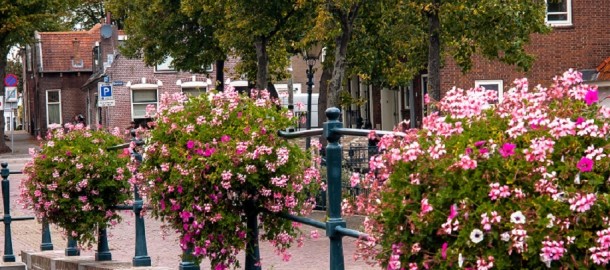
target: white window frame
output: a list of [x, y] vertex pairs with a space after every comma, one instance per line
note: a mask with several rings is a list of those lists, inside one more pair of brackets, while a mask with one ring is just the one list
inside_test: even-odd
[[498, 102], [502, 102], [503, 98], [503, 80], [476, 80], [475, 83], [475, 87], [481, 87], [481, 85], [488, 85], [493, 84], [498, 85]]
[[420, 76], [420, 80], [421, 102], [421, 109], [422, 117], [428, 116], [427, 115], [427, 106], [425, 103], [425, 95], [428, 94], [429, 82], [429, 78], [428, 74], [423, 74]]
[[205, 70], [208, 74], [209, 73], [214, 71], [214, 65], [212, 64], [208, 65], [207, 65]]
[[[62, 108], [62, 104], [61, 99], [62, 101], [61, 94], [61, 90], [59, 89], [50, 89], [45, 91], [45, 98], [46, 114], [46, 118], [47, 126], [51, 124], [54, 124], [49, 122], [49, 106], [50, 104], [55, 105], [59, 105], [59, 123], [54, 123], [57, 124], [63, 125]], [[54, 102], [50, 103], [49, 100], [49, 92], [57, 92], [59, 97], [59, 102]]]
[[[197, 90], [197, 88], [199, 92], [204, 93], [208, 92], [208, 87], [209, 87], [207, 83], [199, 82], [186, 82], [181, 85], [181, 91], [186, 94], [187, 93], [191, 91], [189, 90]], [[186, 93], [185, 91], [186, 89]]]
[[[142, 105], [146, 104], [147, 106], [150, 104], [154, 104], [156, 109], [157, 107], [158, 109], [159, 97], [159, 91], [157, 86], [156, 85], [148, 84], [135, 84], [130, 87], [130, 100], [131, 118], [132, 120], [139, 119], [145, 119], [149, 117], [144, 116], [140, 116], [136, 117], [134, 107], [134, 105]], [[153, 90], [156, 92], [156, 100], [153, 102], [140, 102], [134, 103], [134, 93], [138, 91], [150, 91]], [[149, 116], [154, 118], [154, 115]]]
[[[545, 21], [548, 25], [553, 26], [572, 26], [572, 0], [562, 0], [565, 2], [566, 6], [566, 12], [549, 12], [548, 9], [548, 0], [545, 0], [545, 4], [547, 5], [546, 10]], [[549, 20], [549, 15], [561, 15], [563, 14], [567, 15], [566, 16], [566, 20]]]
[[173, 59], [171, 56], [167, 56], [165, 60], [161, 63], [155, 65], [155, 73], [165, 73], [176, 72], [176, 70], [172, 65]]

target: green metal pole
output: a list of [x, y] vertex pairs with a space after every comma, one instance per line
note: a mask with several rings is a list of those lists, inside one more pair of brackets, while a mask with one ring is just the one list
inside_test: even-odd
[[65, 255], [68, 256], [78, 256], [80, 255], [80, 251], [78, 247], [77, 246], [77, 241], [73, 238], [70, 236], [68, 236], [68, 240], [67, 247], [65, 250]]
[[3, 198], [4, 214], [3, 221], [5, 225], [5, 240], [3, 262], [15, 262], [15, 257], [13, 253], [12, 242], [11, 226], [10, 203], [10, 198], [9, 193], [10, 189], [9, 184], [8, 177], [10, 173], [8, 168], [8, 163], [2, 161], [1, 165], [2, 169], [1, 168], [0, 173], [3, 179], [2, 182], [2, 194]]
[[183, 252], [182, 260], [179, 265], [179, 270], [201, 270], [200, 266], [194, 263], [192, 252], [192, 248], [190, 246], [188, 249]]
[[339, 226], [345, 228], [346, 224], [345, 220], [341, 218], [341, 198], [342, 200], [341, 180], [342, 148], [340, 142], [341, 135], [332, 131], [336, 128], [342, 128], [343, 124], [339, 120], [341, 113], [338, 108], [334, 107], [326, 109], [326, 115], [328, 120], [324, 125], [324, 135], [327, 139], [328, 143], [326, 149], [327, 175], [327, 192], [328, 196], [327, 203], [327, 211], [328, 219], [326, 223], [326, 234], [330, 241], [330, 270], [345, 270], [342, 241], [342, 235], [335, 230]]
[[98, 243], [97, 250], [95, 254], [95, 261], [111, 261], [112, 257], [111, 253], [109, 249], [108, 241], [107, 232], [105, 228], [98, 228]]
[[246, 255], [245, 270], [261, 270], [260, 261], [260, 254], [258, 238], [259, 238], [258, 223], [258, 208], [257, 210], [255, 204], [251, 199], [245, 202], [247, 230], [248, 230], [248, 239], [246, 247]]
[[[144, 219], [141, 214], [143, 207], [143, 200], [139, 194], [137, 185], [134, 184], [134, 194], [133, 211], [135, 215], [136, 224], [135, 225], [136, 236], [135, 241], [135, 255], [132, 260], [132, 264], [134, 267], [145, 266], [151, 266], [151, 259], [147, 252], [147, 245], [146, 240]], [[134, 150], [132, 155], [138, 162], [142, 162], [142, 155]], [[132, 132], [133, 140], [136, 140], [135, 132]]]
[[[307, 59], [308, 65], [307, 74], [308, 80], [307, 84], [308, 88], [307, 93], [307, 114], [306, 125], [306, 129], [309, 130], [311, 129], [311, 115], [312, 115], [311, 111], [312, 101], [312, 88], [314, 84], [313, 81], [313, 61], [310, 63]], [[311, 138], [307, 136], [306, 141], [306, 149], [309, 150], [311, 142]]]
[[42, 241], [40, 247], [41, 251], [44, 251], [53, 250], [53, 246], [51, 238], [50, 229], [49, 224], [46, 218], [43, 218], [42, 227]]
[[136, 230], [135, 247], [135, 255], [132, 261], [132, 265], [136, 267], [141, 266], [151, 266], [151, 259], [147, 252], [147, 246], [145, 232], [144, 220], [141, 213], [143, 206], [143, 202], [138, 192], [138, 189], [136, 185], [134, 185], [134, 197], [133, 210], [135, 214], [136, 225], [135, 232]]

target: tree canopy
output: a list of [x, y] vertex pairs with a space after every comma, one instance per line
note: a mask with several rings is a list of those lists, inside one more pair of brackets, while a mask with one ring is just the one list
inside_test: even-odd
[[[28, 44], [32, 42], [34, 37], [34, 31], [40, 31], [61, 29], [65, 29], [62, 18], [65, 18], [68, 9], [78, 3], [74, 0], [40, 0], [36, 1], [22, 0], [0, 0], [0, 77], [4, 89], [4, 78], [6, 74], [7, 64], [7, 57], [12, 47]], [[6, 152], [10, 151], [4, 139], [4, 128], [0, 128], [0, 152]], [[0, 126], [4, 127], [4, 116], [0, 121]]]
[[199, 71], [207, 64], [232, 56], [240, 59], [239, 71], [249, 77], [252, 82], [255, 74], [257, 88], [266, 88], [269, 74], [280, 77], [285, 74], [285, 68], [288, 64], [290, 53], [306, 28], [302, 21], [308, 21], [307, 16], [313, 17], [313, 5], [308, 1], [287, 0], [277, 1], [225, 0], [221, 1], [201, 0], [185, 0], [181, 1], [161, 0], [137, 0], [133, 1], [121, 0], [110, 0], [110, 9], [121, 16], [126, 16], [125, 31], [129, 35], [124, 52], [129, 56], [143, 58], [147, 64], [159, 63], [169, 56], [173, 58], [175, 67], [182, 70]]

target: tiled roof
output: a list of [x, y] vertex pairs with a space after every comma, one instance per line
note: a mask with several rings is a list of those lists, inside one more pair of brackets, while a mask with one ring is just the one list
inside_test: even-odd
[[39, 33], [42, 56], [42, 72], [61, 72], [92, 71], [92, 50], [95, 45], [95, 42], [99, 40], [101, 24], [94, 25], [94, 27], [87, 31], [53, 32], [41, 32]]
[[610, 57], [606, 59], [597, 67], [597, 70], [599, 73], [597, 80], [610, 80]]

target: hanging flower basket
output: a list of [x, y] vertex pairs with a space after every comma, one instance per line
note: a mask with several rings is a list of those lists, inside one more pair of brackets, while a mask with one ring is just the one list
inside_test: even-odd
[[610, 155], [610, 109], [599, 105], [597, 87], [583, 84], [581, 74], [570, 70], [554, 80], [549, 88], [529, 86], [527, 79], [515, 80], [513, 88], [505, 92], [503, 100], [495, 104], [497, 91], [451, 89], [437, 106], [441, 110], [424, 118], [422, 130], [408, 130], [405, 138], [386, 136], [379, 143], [381, 155], [371, 162], [371, 172], [362, 184], [370, 186], [372, 190], [369, 197], [360, 197], [360, 204], [370, 217], [365, 224], [366, 232], [372, 236], [372, 242], [360, 241], [360, 255], [391, 269], [606, 269], [610, 258], [610, 198], [609, 192]]
[[261, 240], [269, 240], [286, 257], [290, 257], [286, 249], [294, 242], [300, 240], [300, 232], [291, 221], [279, 218], [274, 213], [309, 214], [315, 203], [315, 196], [320, 190], [320, 177], [316, 164], [301, 147], [278, 136], [277, 131], [290, 127], [294, 120], [290, 111], [280, 108], [270, 99], [267, 91], [253, 91], [253, 98], [239, 94], [231, 89], [224, 92], [214, 92], [191, 98], [178, 94], [171, 96], [163, 95], [157, 111], [157, 119], [149, 135], [139, 178], [144, 180], [142, 188], [152, 207], [152, 215], [167, 221], [180, 235], [182, 249], [191, 251], [196, 260], [209, 259], [214, 267], [233, 267], [239, 265], [235, 255], [243, 249], [250, 236], [245, 224], [247, 215], [259, 213]]
[[21, 197], [26, 207], [32, 208], [39, 219], [45, 218], [49, 223], [53, 223], [64, 229], [66, 233], [82, 245], [90, 245], [95, 242], [95, 233], [97, 228], [104, 228], [119, 221], [120, 217], [113, 207], [124, 202], [130, 198], [130, 184], [128, 180], [132, 177], [127, 165], [131, 160], [128, 154], [114, 150], [106, 150], [107, 148], [124, 142], [120, 133], [113, 134], [103, 131], [95, 131], [87, 129], [80, 125], [66, 124], [67, 133], [60, 125], [51, 125], [48, 133], [42, 142], [40, 152], [29, 149], [33, 159], [25, 165], [24, 173], [26, 177], [21, 184]]

